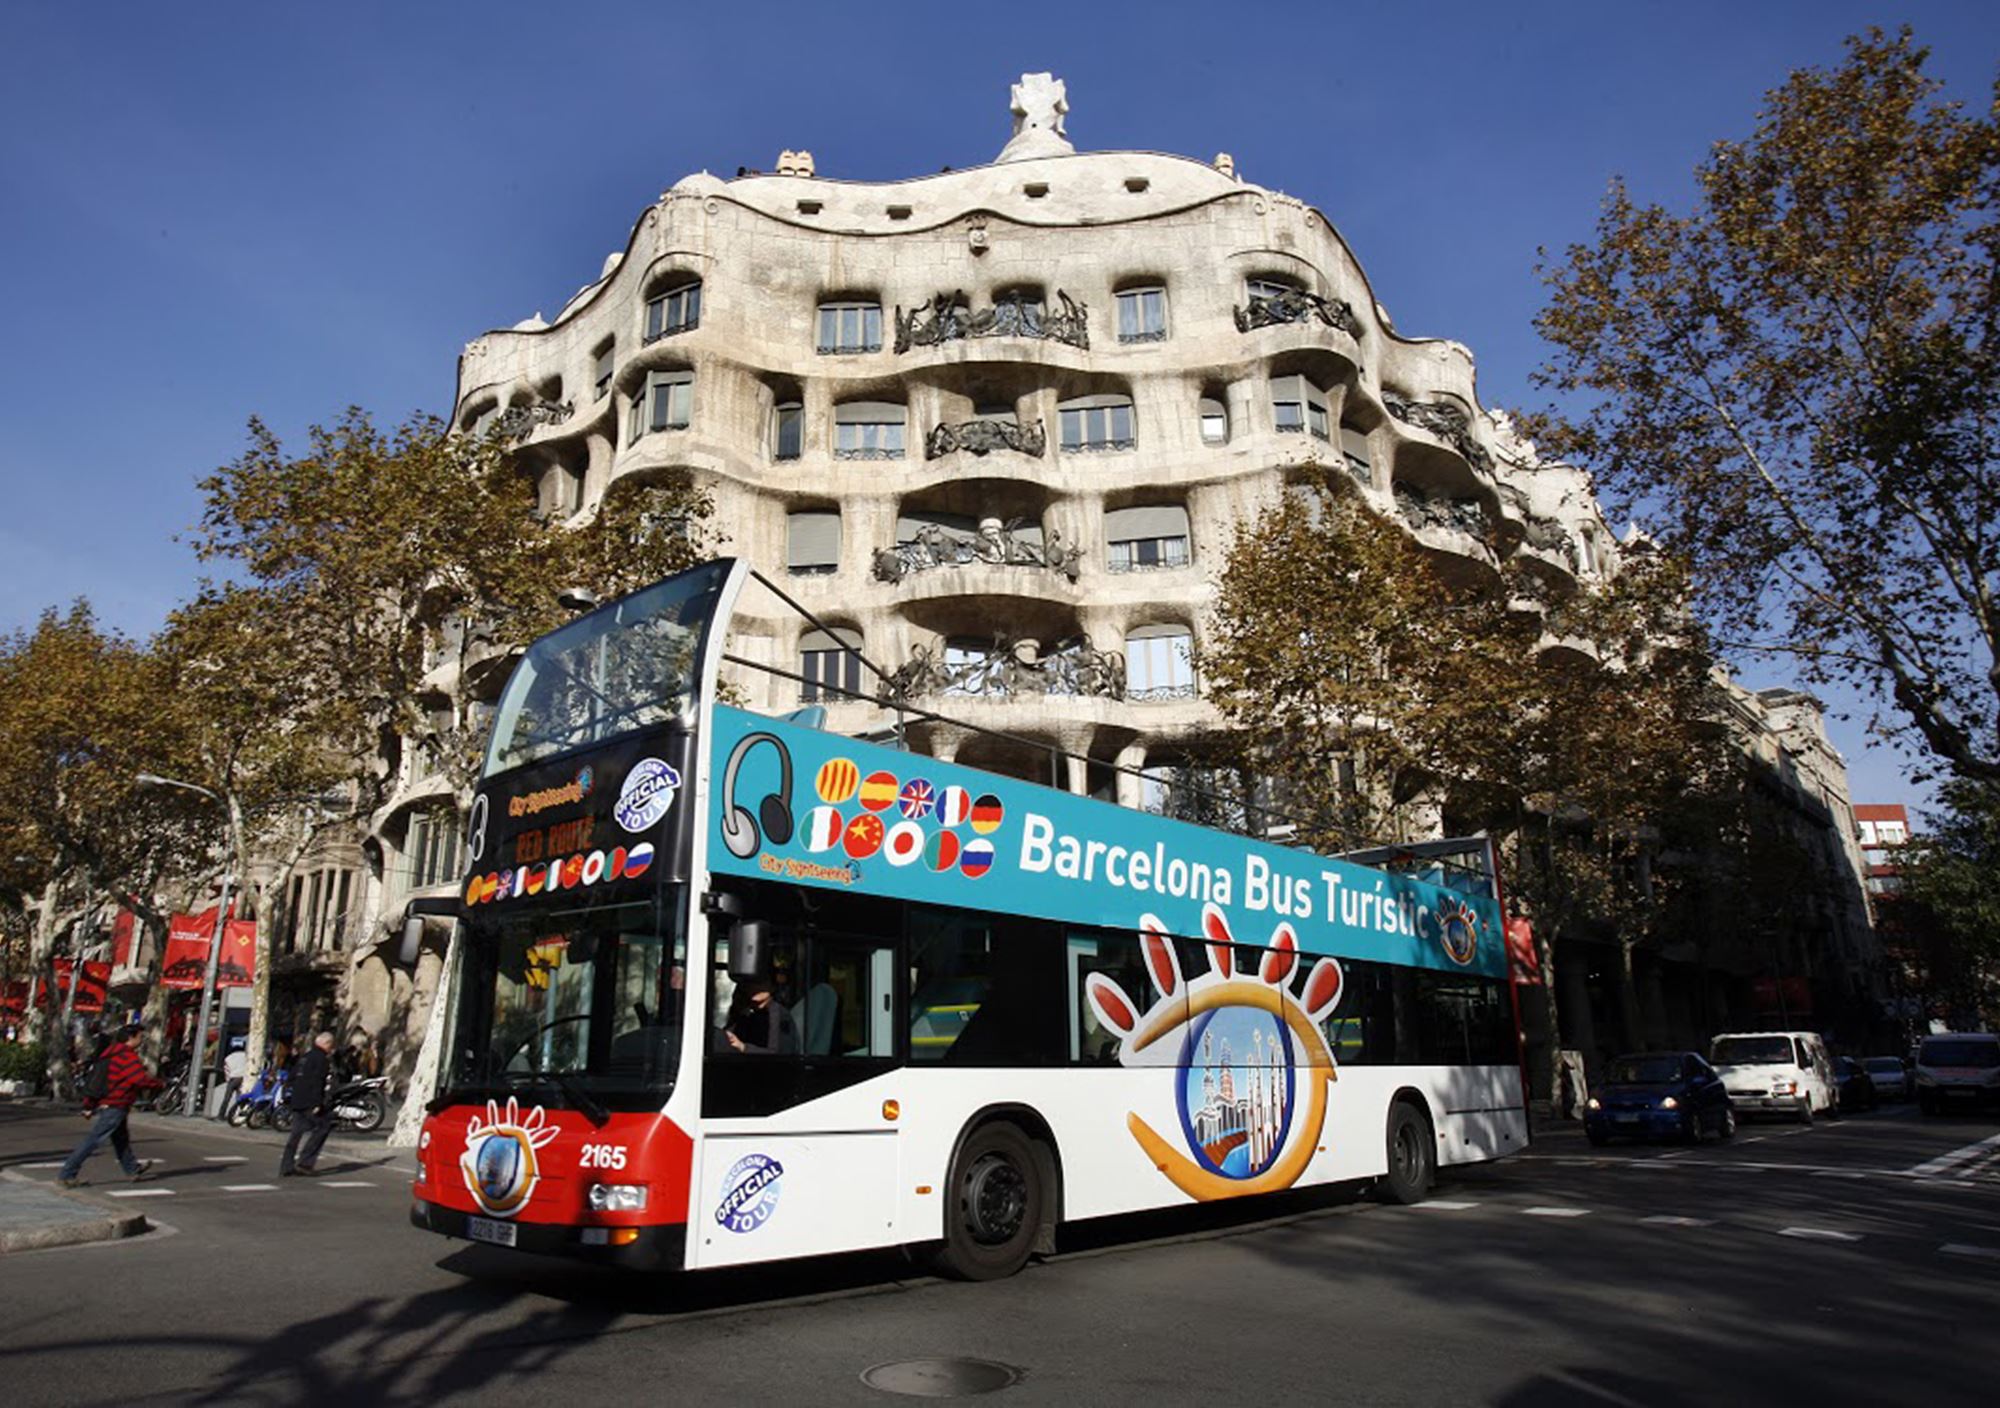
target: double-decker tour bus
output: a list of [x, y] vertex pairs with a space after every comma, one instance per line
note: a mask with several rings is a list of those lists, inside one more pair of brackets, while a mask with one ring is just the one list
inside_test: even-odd
[[[448, 974], [438, 1090], [421, 1135], [412, 1221], [446, 1236], [645, 1268], [705, 1268], [895, 1245], [937, 1246], [943, 1268], [974, 1279], [1011, 1273], [1072, 1220], [1338, 1182], [1373, 1180], [1393, 1200], [1421, 1199], [1437, 1166], [1489, 1159], [1525, 1147], [1527, 1129], [1500, 908], [1489, 875], [1443, 883], [1229, 834], [738, 708], [718, 694], [727, 627], [747, 581], [775, 588], [741, 562], [721, 559], [602, 607], [534, 643], [505, 685], [467, 827], [468, 867]], [[730, 653], [731, 667], [787, 675]]]

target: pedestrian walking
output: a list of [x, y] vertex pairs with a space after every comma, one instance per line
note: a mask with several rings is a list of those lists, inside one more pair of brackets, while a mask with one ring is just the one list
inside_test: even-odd
[[135, 1020], [111, 1039], [86, 1074], [84, 1085], [85, 1113], [91, 1121], [89, 1131], [64, 1162], [57, 1177], [62, 1187], [76, 1187], [83, 1163], [108, 1139], [123, 1171], [134, 1180], [144, 1177], [153, 1161], [136, 1159], [131, 1147], [127, 1118], [134, 1102], [142, 1093], [163, 1088], [163, 1082], [147, 1070], [135, 1047], [143, 1026]]
[[292, 1126], [280, 1162], [279, 1176], [316, 1175], [316, 1161], [333, 1124], [329, 1098], [334, 1087], [332, 1054], [336, 1040], [330, 1031], [322, 1031], [300, 1061], [287, 1093], [287, 1103], [294, 1113]]

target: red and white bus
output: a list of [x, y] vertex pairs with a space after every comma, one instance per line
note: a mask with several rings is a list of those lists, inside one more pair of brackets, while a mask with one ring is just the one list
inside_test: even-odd
[[598, 609], [531, 646], [505, 686], [468, 827], [468, 868], [446, 982], [439, 1092], [422, 1133], [412, 1221], [446, 1236], [643, 1268], [696, 1269], [895, 1245], [935, 1246], [944, 1269], [974, 1279], [1009, 1274], [1077, 1219], [1364, 1179], [1399, 1201], [1423, 1198], [1436, 1168], [1521, 1150], [1528, 1137], [1500, 908], [1488, 872], [1394, 872], [1232, 835], [738, 708], [717, 697], [729, 622], [752, 571], [722, 559]]

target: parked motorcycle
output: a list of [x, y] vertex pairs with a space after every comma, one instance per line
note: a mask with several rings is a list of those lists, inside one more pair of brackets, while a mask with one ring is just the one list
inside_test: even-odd
[[[334, 1117], [334, 1131], [372, 1132], [380, 1128], [386, 1120], [389, 1079], [379, 1076], [342, 1083], [335, 1088], [330, 1097], [330, 1107]], [[296, 1113], [280, 1098], [270, 1111], [274, 1127], [282, 1131], [289, 1131]]]

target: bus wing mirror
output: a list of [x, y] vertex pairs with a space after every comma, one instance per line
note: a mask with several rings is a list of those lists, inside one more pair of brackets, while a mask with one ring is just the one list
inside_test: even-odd
[[409, 915], [403, 923], [398, 954], [400, 965], [405, 968], [413, 968], [417, 962], [425, 933], [425, 918], [420, 915]]
[[769, 951], [769, 926], [764, 920], [744, 919], [732, 924], [729, 934], [727, 953], [727, 968], [732, 978], [743, 979], [765, 976]]

